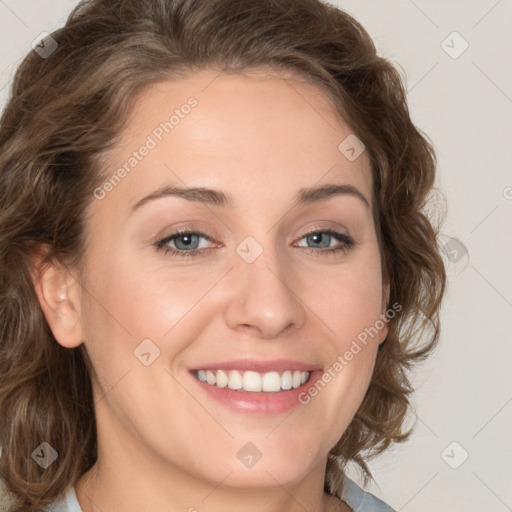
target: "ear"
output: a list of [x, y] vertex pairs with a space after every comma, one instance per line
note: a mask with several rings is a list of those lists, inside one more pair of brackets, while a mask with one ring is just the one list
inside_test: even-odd
[[382, 311], [383, 315], [387, 310], [389, 304], [390, 294], [390, 286], [389, 282], [385, 282], [383, 285], [382, 309]]
[[[388, 308], [390, 296], [390, 286], [388, 281], [383, 284], [383, 290], [381, 311], [381, 315], [386, 316], [386, 312]], [[388, 321], [383, 321], [385, 325], [379, 332], [379, 336], [378, 338], [379, 344], [383, 342], [386, 338], [389, 330]]]
[[44, 264], [40, 255], [34, 261], [32, 276], [36, 293], [40, 304], [54, 337], [61, 346], [68, 348], [75, 348], [82, 344], [84, 340], [80, 317], [79, 284], [65, 266], [56, 261]]

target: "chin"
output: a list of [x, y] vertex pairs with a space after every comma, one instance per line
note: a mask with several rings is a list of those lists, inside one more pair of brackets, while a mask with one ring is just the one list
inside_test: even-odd
[[311, 444], [307, 450], [307, 441], [294, 443], [294, 449], [276, 447], [273, 443], [248, 440], [237, 445], [233, 450], [233, 456], [225, 455], [223, 462], [218, 458], [208, 471], [208, 479], [217, 483], [225, 477], [224, 486], [240, 489], [259, 488], [272, 488], [278, 485], [288, 487], [299, 483], [312, 471], [319, 466], [324, 467], [327, 459], [327, 453], [323, 456], [318, 452], [311, 451]]

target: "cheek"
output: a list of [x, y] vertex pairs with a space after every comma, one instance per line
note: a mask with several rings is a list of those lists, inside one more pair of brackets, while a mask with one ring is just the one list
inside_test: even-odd
[[[342, 353], [350, 346], [350, 342], [376, 324], [382, 311], [382, 300], [383, 288], [378, 255], [375, 251], [362, 251], [349, 264], [341, 266], [334, 272], [331, 268], [330, 273], [312, 274], [309, 280], [303, 283], [302, 294], [313, 309], [329, 328], [335, 343], [338, 353]], [[369, 336], [367, 341], [371, 340], [373, 336]], [[373, 338], [378, 339], [374, 334]]]
[[176, 269], [170, 265], [157, 267], [148, 265], [145, 261], [120, 257], [115, 262], [112, 258], [90, 261], [82, 314], [87, 348], [98, 374], [103, 372], [106, 386], [120, 377], [135, 362], [134, 351], [144, 340], [149, 339], [154, 343], [163, 356], [160, 360], [172, 361], [200, 332], [201, 327], [210, 311], [217, 310], [205, 296], [218, 280], [218, 275], [207, 268], [201, 271], [183, 267]]
[[381, 340], [382, 284], [378, 253], [368, 253], [356, 263], [338, 271], [336, 278], [316, 280], [323, 283], [323, 291], [310, 295], [316, 313], [329, 328], [330, 337], [325, 339], [324, 348], [329, 355], [321, 381], [313, 382], [302, 398], [305, 403], [315, 404], [311, 411], [322, 409], [325, 425], [331, 426], [325, 438], [326, 445], [330, 448], [337, 442], [357, 411], [368, 388], [373, 370], [378, 347]]
[[[348, 276], [340, 288], [338, 298], [330, 307], [330, 314], [333, 319], [339, 351], [346, 349], [346, 341], [357, 339], [378, 342], [378, 335], [373, 329], [379, 319], [382, 305], [382, 287], [379, 276], [372, 277], [369, 273]], [[373, 334], [366, 339], [363, 333], [368, 333], [369, 329]]]

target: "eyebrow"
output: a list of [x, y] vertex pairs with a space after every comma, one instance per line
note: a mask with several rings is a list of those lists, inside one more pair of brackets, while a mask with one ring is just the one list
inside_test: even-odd
[[[190, 201], [213, 205], [217, 206], [230, 207], [234, 206], [233, 198], [221, 191], [202, 187], [190, 187], [184, 188], [172, 186], [165, 186], [152, 193], [136, 202], [132, 208], [133, 212], [145, 204], [164, 197], [180, 197]], [[333, 197], [346, 195], [355, 197], [359, 199], [369, 208], [370, 204], [366, 197], [354, 186], [347, 184], [328, 184], [315, 187], [300, 189], [296, 197], [295, 202], [300, 205], [307, 205], [326, 200]]]

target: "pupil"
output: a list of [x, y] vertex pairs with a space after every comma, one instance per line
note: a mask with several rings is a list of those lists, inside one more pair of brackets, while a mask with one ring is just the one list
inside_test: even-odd
[[190, 248], [191, 246], [194, 242], [194, 238], [198, 238], [197, 237], [196, 235], [184, 234], [185, 235], [180, 235], [180, 237], [176, 239], [175, 244], [176, 242], [176, 247], [181, 248]]
[[[310, 236], [313, 242], [314, 243], [321, 244], [324, 248], [326, 245], [324, 242], [322, 245], [322, 239], [324, 235], [323, 233], [316, 233]], [[326, 239], [327, 240], [327, 237], [330, 235], [327, 235]], [[329, 245], [328, 242], [327, 243], [327, 245]]]

